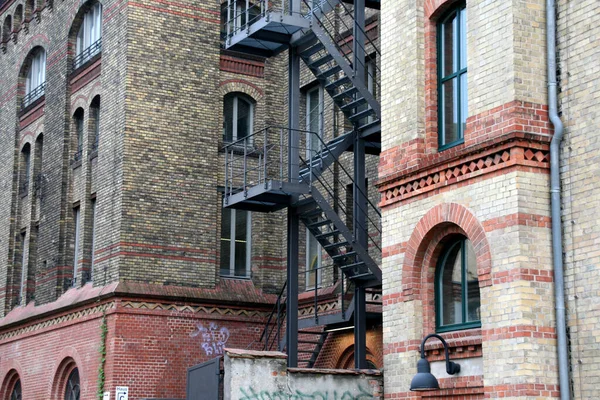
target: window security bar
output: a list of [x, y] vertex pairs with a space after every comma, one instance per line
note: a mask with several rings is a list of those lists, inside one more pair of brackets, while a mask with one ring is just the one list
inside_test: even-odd
[[45, 88], [46, 84], [45, 82], [40, 85], [26, 94], [22, 101], [22, 108], [26, 108], [28, 106], [36, 100], [41, 97], [45, 94]]
[[102, 51], [102, 37], [78, 54], [73, 61], [72, 70], [74, 71], [78, 69], [78, 68], [82, 66]]

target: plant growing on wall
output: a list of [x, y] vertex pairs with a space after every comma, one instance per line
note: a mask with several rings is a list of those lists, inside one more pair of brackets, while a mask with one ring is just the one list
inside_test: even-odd
[[102, 400], [104, 391], [105, 375], [104, 369], [106, 356], [106, 339], [108, 330], [106, 318], [106, 314], [103, 312], [102, 322], [100, 328], [101, 332], [100, 341], [99, 354], [100, 352], [100, 364], [98, 369], [98, 373], [97, 396], [98, 400]]

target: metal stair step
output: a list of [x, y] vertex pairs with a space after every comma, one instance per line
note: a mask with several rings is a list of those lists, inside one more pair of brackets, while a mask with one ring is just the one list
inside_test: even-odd
[[328, 92], [335, 89], [343, 85], [351, 82], [350, 78], [347, 76], [345, 76], [341, 78], [326, 85], [325, 88]]
[[337, 73], [343, 69], [338, 65], [336, 65], [322, 72], [317, 76], [325, 79]]
[[351, 87], [333, 96], [333, 100], [337, 102], [343, 100], [343, 98], [348, 97], [353, 97], [351, 96], [359, 90], [354, 86]]
[[371, 115], [375, 112], [370, 108], [368, 108], [366, 109], [361, 111], [349, 117], [350, 120], [353, 121], [357, 121], [367, 117], [370, 115]]
[[364, 130], [369, 128], [375, 125], [380, 124], [380, 120], [376, 118], [374, 120], [366, 123], [366, 124], [359, 126], [358, 130]]
[[314, 350], [300, 350], [299, 348], [298, 353], [314, 354], [318, 354], [318, 352]]
[[309, 47], [318, 42], [318, 39], [314, 33], [314, 32], [310, 31], [310, 32], [304, 35], [299, 39], [296, 41], [294, 41], [293, 46], [297, 47], [300, 53], [300, 54]]
[[317, 68], [333, 60], [333, 56], [330, 54], [326, 54], [326, 55], [308, 63], [307, 65], [310, 67]]
[[315, 216], [320, 215], [322, 214], [322, 210], [320, 208], [316, 207], [315, 208], [315, 209], [302, 212], [301, 216], [304, 218], [307, 218]]
[[298, 340], [298, 343], [313, 344], [317, 345], [321, 343], [319, 341], [303, 340]]
[[317, 42], [317, 43], [303, 51], [300, 54], [301, 57], [307, 59], [325, 48], [320, 42]]
[[314, 228], [316, 228], [330, 224], [332, 222], [329, 220], [322, 220], [320, 221], [308, 224], [307, 226], [309, 229]]
[[346, 104], [339, 108], [343, 111], [350, 110], [351, 110], [366, 103], [366, 100], [362, 97]]
[[332, 257], [333, 260], [335, 261], [339, 259], [342, 259], [348, 257], [353, 257], [357, 255], [358, 254], [354, 251], [351, 251], [346, 253], [337, 255]]
[[340, 231], [336, 229], [336, 230], [331, 231], [316, 235], [315, 236], [316, 239], [320, 239], [329, 237], [340, 233]]
[[338, 248], [340, 247], [347, 246], [350, 244], [346, 241], [342, 241], [344, 242], [338, 242], [323, 246], [323, 249], [327, 250], [330, 249]]
[[367, 265], [363, 262], [361, 261], [356, 263], [345, 265], [340, 266], [340, 267], [342, 270], [346, 270], [361, 266], [363, 266]]

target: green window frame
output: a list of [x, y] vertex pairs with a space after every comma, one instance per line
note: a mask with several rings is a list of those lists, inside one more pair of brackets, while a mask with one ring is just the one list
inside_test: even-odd
[[468, 239], [462, 235], [453, 238], [444, 248], [438, 261], [435, 278], [436, 332], [444, 332], [481, 327], [480, 314], [481, 302], [474, 248]]
[[444, 150], [464, 142], [464, 133], [468, 111], [467, 100], [467, 76], [466, 21], [466, 8], [464, 2], [446, 14], [437, 24], [437, 56], [438, 64], [437, 71], [438, 103], [438, 150]]

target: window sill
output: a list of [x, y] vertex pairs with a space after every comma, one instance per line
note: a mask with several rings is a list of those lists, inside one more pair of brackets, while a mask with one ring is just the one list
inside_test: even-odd
[[82, 160], [80, 159], [73, 159], [70, 161], [70, 165], [72, 169], [75, 169], [81, 166], [82, 164]]
[[441, 152], [451, 148], [455, 147], [464, 143], [464, 138], [462, 138], [460, 139], [449, 144], [448, 144], [441, 146], [438, 143], [438, 152]]
[[228, 279], [243, 280], [251, 280], [251, 277], [247, 276], [241, 276], [225, 275], [219, 274], [219, 277], [222, 278]]
[[98, 156], [98, 150], [96, 149], [97, 150], [92, 150], [88, 156], [88, 160], [91, 161], [97, 158]]
[[45, 94], [44, 94], [32, 101], [28, 104], [26, 106], [22, 107], [20, 112], [19, 113], [19, 118], [23, 117], [26, 114], [30, 111], [34, 109], [45, 101]]
[[74, 79], [76, 77], [85, 71], [87, 71], [89, 66], [91, 66], [96, 63], [96, 61], [100, 60], [102, 55], [102, 51], [101, 51], [96, 54], [84, 62], [79, 65], [75, 68], [73, 68], [69, 76], [70, 80]]

